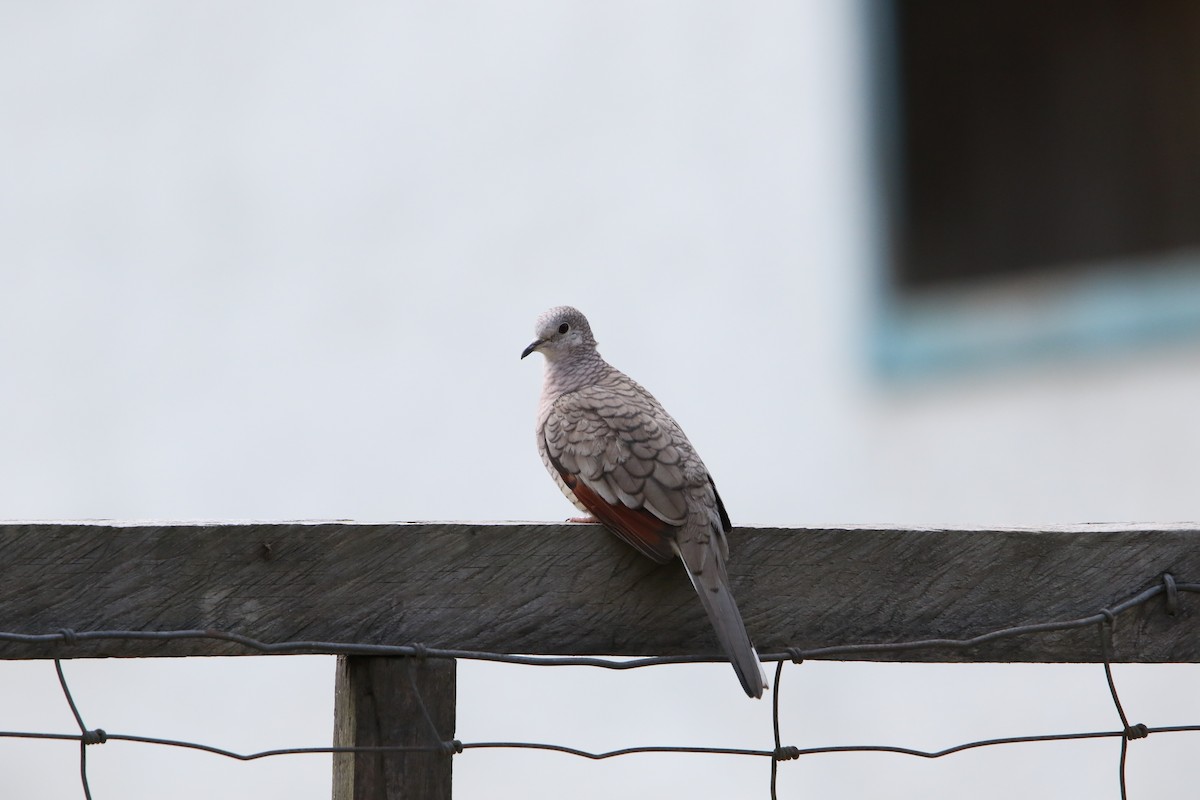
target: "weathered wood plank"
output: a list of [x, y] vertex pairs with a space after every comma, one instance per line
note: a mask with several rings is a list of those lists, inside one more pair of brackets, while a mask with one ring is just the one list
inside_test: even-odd
[[[228, 629], [271, 642], [300, 639], [472, 649], [511, 653], [663, 655], [716, 652], [715, 640], [680, 566], [658, 567], [593, 524], [361, 524], [338, 523], [152, 524], [15, 523], [0, 525], [0, 630], [28, 633], [122, 629], [147, 631], [198, 628]], [[740, 529], [731, 534], [731, 581], [759, 652], [936, 637], [964, 638], [1002, 627], [1092, 614], [1173, 573], [1178, 582], [1200, 581], [1200, 528], [1192, 526], [1087, 526], [1052, 530]], [[1199, 595], [1182, 595], [1180, 614], [1168, 617], [1160, 600], [1120, 618], [1113, 653], [1118, 661], [1200, 662]], [[933, 661], [1095, 661], [1100, 659], [1095, 629], [996, 641], [968, 652], [950, 650], [873, 655], [874, 660]], [[20, 644], [0, 641], [0, 658], [164, 656], [245, 653], [239, 645], [203, 640]]]
[[[363, 748], [395, 746], [429, 747], [453, 740], [455, 727], [456, 667], [454, 660], [389, 657], [339, 656], [337, 665], [334, 746]], [[333, 800], [449, 800], [452, 796], [452, 753], [415, 750], [411, 751], [366, 751], [333, 755]]]

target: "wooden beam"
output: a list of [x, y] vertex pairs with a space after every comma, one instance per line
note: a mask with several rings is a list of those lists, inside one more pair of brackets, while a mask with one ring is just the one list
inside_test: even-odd
[[[490, 524], [365, 524], [331, 523], [165, 524], [18, 523], [0, 525], [0, 631], [38, 634], [56, 631], [226, 629], [267, 641], [306, 640], [392, 644], [536, 654], [716, 654], [716, 643], [682, 568], [654, 565], [596, 525], [528, 523]], [[1089, 615], [1157, 583], [1170, 571], [1179, 582], [1200, 581], [1200, 529], [1193, 526], [1086, 526], [1043, 530], [740, 529], [731, 534], [731, 580], [749, 630], [762, 652], [939, 637], [964, 638], [1007, 626]], [[1184, 594], [1178, 616], [1167, 616], [1161, 599], [1121, 617], [1113, 644], [1117, 661], [1200, 662], [1199, 596]], [[937, 650], [838, 657], [904, 661], [1099, 661], [1096, 631], [1090, 629], [1000, 640], [968, 650]], [[193, 639], [174, 641], [81, 641], [76, 644], [0, 642], [0, 658], [211, 655], [251, 652], [234, 643]]]
[[[339, 656], [336, 675], [334, 746], [365, 748], [395, 746], [429, 748], [453, 741], [455, 725], [456, 666], [454, 660], [389, 657]], [[332, 800], [449, 800], [452, 796], [452, 752], [419, 749], [410, 751], [369, 751], [334, 754]]]

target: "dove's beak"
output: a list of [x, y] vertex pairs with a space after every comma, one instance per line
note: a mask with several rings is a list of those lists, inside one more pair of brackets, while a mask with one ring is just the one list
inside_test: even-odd
[[523, 351], [520, 358], [523, 359], [537, 350], [541, 345], [545, 343], [545, 340], [539, 338], [530, 343]]

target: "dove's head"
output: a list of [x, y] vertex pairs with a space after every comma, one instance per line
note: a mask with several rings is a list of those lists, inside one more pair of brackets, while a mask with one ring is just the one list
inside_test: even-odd
[[558, 306], [548, 310], [538, 317], [535, 327], [535, 339], [524, 350], [521, 355], [522, 359], [534, 352], [541, 352], [550, 362], [569, 357], [573, 354], [595, 350], [596, 343], [587, 320], [581, 312], [571, 306]]

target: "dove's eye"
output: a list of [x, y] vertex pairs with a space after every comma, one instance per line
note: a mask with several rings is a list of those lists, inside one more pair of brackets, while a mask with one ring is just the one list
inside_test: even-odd
[[558, 332], [560, 335], [565, 334], [570, 330], [568, 323], [562, 323], [558, 328]]

